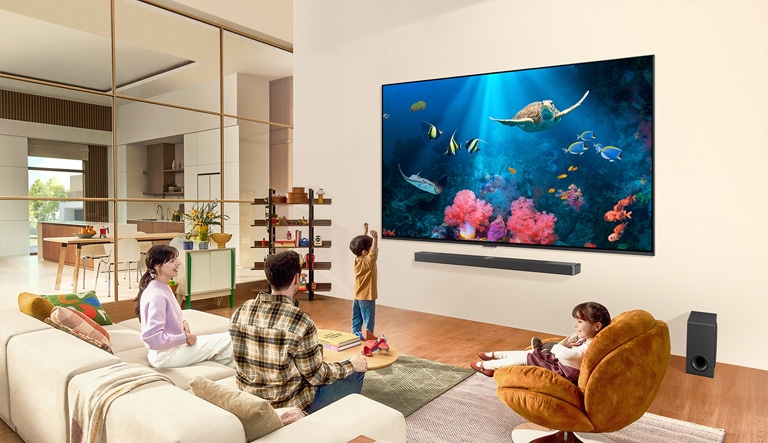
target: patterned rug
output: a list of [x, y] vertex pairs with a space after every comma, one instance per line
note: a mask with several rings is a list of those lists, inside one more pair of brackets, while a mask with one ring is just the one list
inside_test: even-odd
[[[493, 379], [478, 374], [474, 374], [421, 408], [406, 417], [407, 439], [408, 443], [447, 443], [511, 441], [511, 432], [517, 425], [527, 422], [500, 401], [495, 395], [496, 385]], [[619, 432], [604, 434], [617, 443], [685, 442], [690, 443], [723, 443], [725, 436], [725, 430], [717, 429], [647, 413], [639, 420]]]
[[462, 368], [444, 364], [408, 355], [400, 354], [394, 364], [388, 367], [367, 372], [365, 376], [362, 392], [363, 395], [398, 410], [406, 417], [471, 375], [476, 372], [470, 368]]

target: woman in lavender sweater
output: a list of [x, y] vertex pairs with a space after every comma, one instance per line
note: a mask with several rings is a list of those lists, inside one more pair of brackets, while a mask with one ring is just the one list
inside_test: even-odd
[[146, 270], [140, 281], [138, 294], [135, 300], [135, 312], [141, 323], [141, 339], [148, 348], [148, 359], [151, 367], [182, 367], [206, 360], [211, 360], [235, 368], [232, 352], [232, 343], [228, 332], [198, 336], [192, 332], [168, 283], [172, 277], [177, 277], [180, 264], [177, 249], [167, 245], [155, 245], [148, 250], [146, 256]]

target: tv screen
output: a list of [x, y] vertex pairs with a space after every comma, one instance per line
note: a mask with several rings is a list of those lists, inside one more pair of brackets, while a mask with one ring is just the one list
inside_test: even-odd
[[654, 255], [653, 180], [654, 55], [382, 85], [382, 238], [387, 239], [516, 246]]

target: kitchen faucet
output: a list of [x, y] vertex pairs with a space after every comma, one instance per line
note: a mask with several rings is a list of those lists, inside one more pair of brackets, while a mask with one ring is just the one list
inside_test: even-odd
[[164, 220], [164, 214], [162, 206], [159, 204], [158, 203], [156, 211], [156, 215], [159, 214], [160, 218], [160, 220]]

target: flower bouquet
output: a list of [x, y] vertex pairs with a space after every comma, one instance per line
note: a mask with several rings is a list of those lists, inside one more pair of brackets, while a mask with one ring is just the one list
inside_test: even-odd
[[210, 238], [209, 229], [209, 225], [221, 225], [223, 220], [228, 220], [229, 217], [216, 211], [218, 203], [205, 203], [199, 206], [197, 204], [188, 212], [183, 214], [192, 226], [192, 229], [197, 231], [197, 240], [201, 249], [206, 248]]

